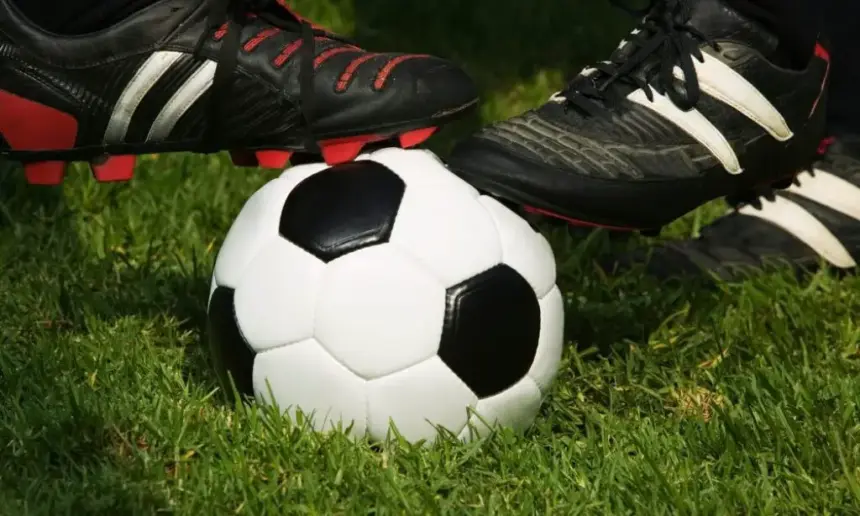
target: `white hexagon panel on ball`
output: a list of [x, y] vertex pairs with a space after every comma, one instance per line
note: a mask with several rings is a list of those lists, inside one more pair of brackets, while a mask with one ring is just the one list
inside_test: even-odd
[[563, 299], [556, 285], [555, 261], [548, 242], [519, 216], [457, 178], [429, 151], [391, 148], [361, 156], [356, 162], [337, 166], [305, 165], [294, 167], [266, 185], [246, 202], [217, 257], [209, 305], [209, 334], [215, 362], [221, 372], [229, 374], [239, 391], [283, 408], [291, 418], [300, 409], [319, 431], [352, 426], [353, 436], [385, 440], [393, 423], [400, 435], [411, 441], [434, 441], [440, 427], [465, 439], [484, 434], [489, 426], [502, 425], [522, 430], [531, 425], [556, 373], [563, 347]]

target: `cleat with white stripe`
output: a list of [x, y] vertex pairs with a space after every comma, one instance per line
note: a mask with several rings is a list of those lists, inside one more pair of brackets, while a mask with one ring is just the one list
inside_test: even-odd
[[0, 0], [0, 151], [3, 157], [23, 163], [28, 181], [38, 184], [60, 184], [68, 162], [89, 162], [98, 181], [125, 181], [132, 178], [136, 155], [169, 152], [211, 153], [228, 150], [237, 165], [284, 169], [294, 153], [336, 164], [356, 158], [368, 144], [384, 142], [411, 148], [424, 142], [442, 125], [471, 111], [477, 104], [477, 88], [461, 68], [448, 61], [425, 55], [368, 52], [332, 33], [314, 25], [290, 10], [284, 0], [159, 0], [110, 27], [88, 34], [56, 34], [43, 30], [21, 12], [12, 0]]
[[503, 122], [491, 125], [456, 147], [448, 163], [454, 171], [481, 190], [543, 214], [579, 225], [629, 230], [662, 227], [708, 201], [779, 181], [812, 162], [824, 134], [825, 111], [831, 61], [825, 43], [817, 42], [806, 65], [797, 70], [784, 64], [781, 41], [765, 28], [731, 8], [725, 0], [652, 0], [651, 10], [608, 60], [585, 69], [562, 91], [554, 95], [545, 105]]
[[[798, 175], [795, 182], [788, 189], [769, 192], [742, 205], [704, 228], [699, 238], [665, 244], [654, 249], [646, 263], [649, 272], [660, 277], [700, 275], [703, 271], [713, 273], [726, 280], [741, 278], [768, 265], [788, 264], [802, 270], [814, 270], [823, 265], [842, 271], [854, 271], [860, 258], [860, 138], [845, 136], [836, 140], [826, 157]], [[645, 257], [635, 257], [625, 262], [639, 262]]]

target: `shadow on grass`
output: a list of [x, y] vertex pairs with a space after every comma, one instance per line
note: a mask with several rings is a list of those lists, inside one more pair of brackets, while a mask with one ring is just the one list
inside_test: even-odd
[[[20, 399], [6, 399], [3, 404], [26, 412], [26, 417], [8, 422], [0, 433], [8, 441], [4, 451], [0, 451], [0, 460], [18, 474], [6, 476], [0, 485], [19, 494], [21, 498], [13, 503], [52, 508], [53, 513], [84, 514], [92, 515], [139, 514], [142, 506], [153, 513], [170, 510], [170, 503], [164, 495], [142, 483], [133, 481], [140, 471], [130, 465], [137, 443], [131, 443], [103, 418], [97, 407], [88, 402], [80, 402], [70, 393], [57, 392], [46, 396], [51, 401]], [[101, 487], [97, 490], [86, 489], [87, 480], [73, 480], [83, 472]], [[129, 462], [129, 472], [126, 476], [116, 471]], [[42, 391], [49, 386], [42, 386], [37, 392]], [[12, 447], [18, 455], [12, 457]]]

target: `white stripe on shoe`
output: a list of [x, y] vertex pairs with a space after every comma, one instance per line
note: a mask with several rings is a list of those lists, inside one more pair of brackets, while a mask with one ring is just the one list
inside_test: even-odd
[[[750, 83], [740, 74], [717, 58], [703, 51], [703, 62], [698, 61], [694, 56], [693, 61], [701, 91], [732, 107], [768, 132], [771, 136], [779, 141], [786, 141], [794, 136], [782, 115], [755, 86]], [[674, 67], [674, 76], [683, 82], [684, 74], [680, 67]]]
[[[854, 259], [838, 239], [824, 224], [800, 205], [782, 197], [776, 196], [774, 200], [760, 199], [762, 205], [761, 210], [749, 205], [741, 207], [738, 212], [744, 215], [759, 218], [781, 228], [808, 246], [815, 252], [834, 266], [840, 268], [852, 268], [857, 265]], [[806, 189], [806, 180], [803, 185], [799, 190]]]
[[179, 88], [165, 105], [153, 123], [150, 130], [146, 142], [152, 142], [161, 141], [167, 138], [173, 129], [182, 117], [208, 90], [212, 85], [217, 67], [217, 63], [208, 59], [203, 65], [199, 67], [191, 77]]
[[642, 89], [637, 89], [626, 98], [653, 111], [674, 124], [692, 137], [709, 150], [714, 157], [718, 159], [725, 169], [731, 174], [739, 174], [743, 171], [737, 155], [720, 130], [709, 121], [696, 109], [685, 111], [681, 110], [666, 96], [653, 90], [653, 100], [649, 100]]
[[[703, 62], [693, 57], [694, 68], [702, 93], [730, 106], [756, 124], [778, 141], [787, 141], [794, 136], [784, 117], [774, 105], [752, 84], [740, 74], [716, 57], [703, 52]], [[736, 153], [721, 131], [697, 109], [681, 110], [665, 95], [653, 90], [653, 101], [649, 100], [642, 89], [637, 89], [626, 98], [631, 101], [651, 110], [676, 125], [710, 151], [729, 174], [739, 174], [743, 171]], [[684, 81], [684, 72], [676, 66], [672, 72], [677, 79]]]
[[165, 51], [160, 51], [152, 54], [141, 66], [126, 86], [115, 105], [103, 139], [107, 143], [122, 143], [125, 139], [133, 116], [143, 100], [155, 85], [184, 54], [179, 52]]
[[834, 174], [814, 168], [814, 175], [805, 172], [799, 176], [800, 186], [795, 184], [785, 191], [795, 194], [860, 221], [860, 188], [852, 183]]

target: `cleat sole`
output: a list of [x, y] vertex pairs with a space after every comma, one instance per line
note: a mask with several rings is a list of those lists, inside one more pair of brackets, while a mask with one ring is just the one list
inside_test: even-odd
[[[98, 152], [120, 150], [116, 155], [93, 157], [88, 150], [74, 147], [77, 136], [77, 121], [69, 115], [0, 90], [0, 105], [13, 107], [7, 112], [0, 113], [0, 141], [8, 142], [9, 156], [14, 161], [17, 154], [25, 155], [19, 160], [24, 162], [27, 180], [30, 184], [55, 185], [63, 181], [67, 164], [78, 161], [89, 162], [93, 177], [99, 182], [125, 182], [133, 178], [137, 154], [159, 154], [159, 148], [146, 147], [139, 150], [128, 146], [99, 148]], [[322, 140], [318, 142], [319, 153], [298, 150], [268, 149], [235, 149], [229, 151], [233, 164], [240, 167], [256, 167], [282, 170], [291, 165], [323, 161], [330, 166], [352, 162], [370, 145], [398, 145], [403, 148], [412, 148], [422, 144], [438, 131], [438, 127], [428, 127], [392, 134], [370, 134]], [[42, 117], [34, 119], [19, 118], [21, 113], [35, 113]], [[165, 148], [162, 152], [183, 152], [175, 146]], [[43, 127], [46, 119], [52, 130]]]
[[647, 232], [651, 234], [655, 231], [659, 234], [659, 229], [636, 228], [601, 224], [572, 218], [543, 209], [530, 206], [524, 206], [523, 208], [526, 213], [548, 217], [566, 222], [572, 226], [591, 228], [598, 228], [621, 232], [630, 232], [634, 231]]

